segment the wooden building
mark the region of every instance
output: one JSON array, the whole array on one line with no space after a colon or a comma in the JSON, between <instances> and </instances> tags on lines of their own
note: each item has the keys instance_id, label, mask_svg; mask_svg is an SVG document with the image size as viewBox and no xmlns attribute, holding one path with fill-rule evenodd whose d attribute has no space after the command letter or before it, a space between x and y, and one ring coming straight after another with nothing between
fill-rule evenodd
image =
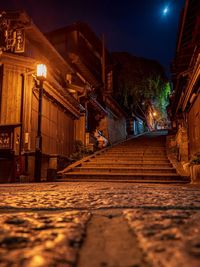
<instances>
[{"instance_id":1,"label":"wooden building","mask_svg":"<svg viewBox=\"0 0 200 267\"><path fill-rule=\"evenodd\" d=\"M181 16L175 57L172 66L172 75L174 91L171 100L171 107L170 111L173 127L177 129L176 139L179 152L179 159L183 162L187 162L195 153L200 152L200 0L186 0L185 6Z\"/></svg>"},{"instance_id":2,"label":"wooden building","mask_svg":"<svg viewBox=\"0 0 200 267\"><path fill-rule=\"evenodd\" d=\"M47 78L44 83L43 89L42 124L42 178L54 176L57 169L63 167L61 163L73 152L73 143L76 139L77 133L81 134L79 125L84 108L74 96L70 92L77 91L84 92L84 84L82 80L66 59L63 58L48 40L33 23L30 17L25 12L2 12L0 18L0 47L1 51L0 56L0 182L14 182L22 174L30 178L29 181L34 181L36 139L38 120L38 89L36 73L36 67L37 63L44 63L47 67ZM69 79L73 75L73 82Z\"/></svg>"},{"instance_id":3,"label":"wooden building","mask_svg":"<svg viewBox=\"0 0 200 267\"><path fill-rule=\"evenodd\" d=\"M79 94L78 97L86 110L85 122L86 126L86 138L84 142L87 146L91 141L92 137L95 130L100 130L111 144L126 138L126 114L117 103L112 96L113 90L113 69L111 56L105 48L103 37L101 41L86 23L78 22L64 28L59 29L48 34L47 35L52 44L53 44L63 57L72 61L74 69L76 69L79 76L85 84L85 90L84 94Z\"/></svg>"}]
</instances>

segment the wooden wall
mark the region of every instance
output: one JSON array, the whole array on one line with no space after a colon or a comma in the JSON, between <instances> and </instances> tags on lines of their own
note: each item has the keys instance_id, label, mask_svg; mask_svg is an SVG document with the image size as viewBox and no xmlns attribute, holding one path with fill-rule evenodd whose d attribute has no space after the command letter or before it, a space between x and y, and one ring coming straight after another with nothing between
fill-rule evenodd
<instances>
[{"instance_id":1,"label":"wooden wall","mask_svg":"<svg viewBox=\"0 0 200 267\"><path fill-rule=\"evenodd\" d=\"M48 154L55 154L68 155L72 152L73 148L74 134L74 122L73 118L60 107L54 103L44 96L42 102L43 100L42 113L42 143L43 141L42 147L43 153ZM39 93L35 92L32 97L31 121L31 127L32 131L31 136L31 150L34 150L35 146L35 139L37 131L38 109L38 94Z\"/></svg>"},{"instance_id":2,"label":"wooden wall","mask_svg":"<svg viewBox=\"0 0 200 267\"><path fill-rule=\"evenodd\" d=\"M20 121L21 96L21 78L20 74L23 72L23 69L18 68L20 67L13 66L9 64L4 64L4 73L3 80L2 97L1 106L0 123L3 124L12 124L19 123Z\"/></svg>"},{"instance_id":3,"label":"wooden wall","mask_svg":"<svg viewBox=\"0 0 200 267\"><path fill-rule=\"evenodd\" d=\"M16 65L15 63L4 63L4 71L2 91L2 95L0 119L0 124L11 124L20 123L22 81L22 73L24 76L24 93L23 116L22 150L31 151L35 151L35 140L37 131L38 109L38 92L35 88L35 86L31 71L27 71L29 68L25 66ZM66 109L62 108L44 95L43 98L42 121L43 153L48 154L54 154L69 155L73 150L73 143L75 138L74 127L75 121L71 114ZM25 134L28 134L29 138L29 145L25 144Z\"/></svg>"}]
</instances>

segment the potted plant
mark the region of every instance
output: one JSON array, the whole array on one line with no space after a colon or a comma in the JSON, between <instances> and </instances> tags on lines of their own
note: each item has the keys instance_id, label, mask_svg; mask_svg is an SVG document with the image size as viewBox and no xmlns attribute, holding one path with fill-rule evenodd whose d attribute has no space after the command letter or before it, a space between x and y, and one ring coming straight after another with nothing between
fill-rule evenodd
<instances>
[{"instance_id":1,"label":"potted plant","mask_svg":"<svg viewBox=\"0 0 200 267\"><path fill-rule=\"evenodd\" d=\"M199 152L197 153L196 153L194 157L190 160L190 169L191 179L192 183L200 183L200 152Z\"/></svg>"}]
</instances>

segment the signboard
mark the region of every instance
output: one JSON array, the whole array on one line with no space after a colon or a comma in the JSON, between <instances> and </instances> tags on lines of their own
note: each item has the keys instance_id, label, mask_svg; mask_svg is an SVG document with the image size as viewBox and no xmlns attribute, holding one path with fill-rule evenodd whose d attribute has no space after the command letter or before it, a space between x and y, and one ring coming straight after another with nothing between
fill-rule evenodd
<instances>
[{"instance_id":1,"label":"signboard","mask_svg":"<svg viewBox=\"0 0 200 267\"><path fill-rule=\"evenodd\" d=\"M20 28L22 29L16 29L15 34L15 50L13 50L17 53L23 53L25 50L25 33L24 29Z\"/></svg>"}]
</instances>

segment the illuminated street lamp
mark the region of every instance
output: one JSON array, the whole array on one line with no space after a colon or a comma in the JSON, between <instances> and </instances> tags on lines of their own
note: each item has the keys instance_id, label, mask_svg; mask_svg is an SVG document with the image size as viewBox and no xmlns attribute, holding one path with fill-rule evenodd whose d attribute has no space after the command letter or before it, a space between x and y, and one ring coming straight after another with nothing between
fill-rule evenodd
<instances>
[{"instance_id":1,"label":"illuminated street lamp","mask_svg":"<svg viewBox=\"0 0 200 267\"><path fill-rule=\"evenodd\" d=\"M37 67L37 78L38 80L42 80L42 81L46 79L47 71L46 65L42 64L38 64Z\"/></svg>"},{"instance_id":2,"label":"illuminated street lamp","mask_svg":"<svg viewBox=\"0 0 200 267\"><path fill-rule=\"evenodd\" d=\"M37 75L36 75L39 82L39 87L38 85L39 92L38 111L38 124L36 140L35 157L35 168L34 172L35 182L40 182L41 180L41 176L42 158L42 135L41 131L42 119L42 105L43 87L43 83L46 78L47 70L46 65L42 64L38 64L37 67Z\"/></svg>"},{"instance_id":3,"label":"illuminated street lamp","mask_svg":"<svg viewBox=\"0 0 200 267\"><path fill-rule=\"evenodd\" d=\"M154 118L157 114L156 112L153 112L153 113Z\"/></svg>"}]
</instances>

